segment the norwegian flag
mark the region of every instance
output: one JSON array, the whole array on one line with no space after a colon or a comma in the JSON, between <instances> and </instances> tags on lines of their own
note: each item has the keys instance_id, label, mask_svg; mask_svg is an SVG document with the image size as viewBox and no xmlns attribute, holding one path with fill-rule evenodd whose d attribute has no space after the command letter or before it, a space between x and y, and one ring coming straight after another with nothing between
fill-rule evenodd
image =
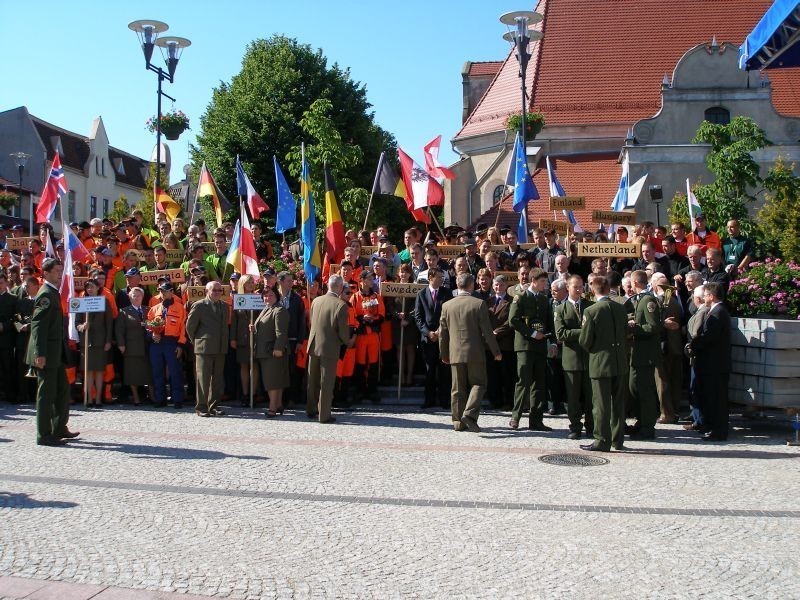
<instances>
[{"instance_id":1,"label":"norwegian flag","mask_svg":"<svg viewBox=\"0 0 800 600\"><path fill-rule=\"evenodd\" d=\"M36 212L36 223L49 222L55 210L59 198L68 192L68 186L60 160L58 153L54 157L47 181L45 183L39 203Z\"/></svg>"}]
</instances>

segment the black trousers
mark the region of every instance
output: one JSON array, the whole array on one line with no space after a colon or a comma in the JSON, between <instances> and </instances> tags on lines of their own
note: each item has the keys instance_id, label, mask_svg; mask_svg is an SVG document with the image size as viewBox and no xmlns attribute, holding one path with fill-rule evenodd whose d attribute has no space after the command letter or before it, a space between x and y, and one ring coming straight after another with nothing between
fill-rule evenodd
<instances>
[{"instance_id":1,"label":"black trousers","mask_svg":"<svg viewBox=\"0 0 800 600\"><path fill-rule=\"evenodd\" d=\"M723 438L727 438L729 429L728 382L730 373L713 371L709 372L695 372L695 394L698 399L703 417L703 423L711 434Z\"/></svg>"},{"instance_id":2,"label":"black trousers","mask_svg":"<svg viewBox=\"0 0 800 600\"><path fill-rule=\"evenodd\" d=\"M430 405L450 406L450 389L451 385L450 368L442 363L439 351L439 343L426 340L421 343L426 368L425 391L425 404Z\"/></svg>"},{"instance_id":3,"label":"black trousers","mask_svg":"<svg viewBox=\"0 0 800 600\"><path fill-rule=\"evenodd\" d=\"M488 378L487 395L493 408L512 407L514 399L514 390L517 377L516 356L516 352L512 350L502 352L502 361L495 361L491 354L487 353L486 357L487 373Z\"/></svg>"}]
</instances>

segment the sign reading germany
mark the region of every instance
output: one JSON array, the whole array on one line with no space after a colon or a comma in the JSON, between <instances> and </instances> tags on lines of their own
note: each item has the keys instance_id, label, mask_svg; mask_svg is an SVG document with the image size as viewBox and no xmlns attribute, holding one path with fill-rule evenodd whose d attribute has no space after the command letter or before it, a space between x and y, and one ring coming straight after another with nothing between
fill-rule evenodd
<instances>
[{"instance_id":1,"label":"sign reading germany","mask_svg":"<svg viewBox=\"0 0 800 600\"><path fill-rule=\"evenodd\" d=\"M381 282L380 287L380 292L382 296L393 297L415 298L419 291L427 286L424 284L389 282Z\"/></svg>"},{"instance_id":2,"label":"sign reading germany","mask_svg":"<svg viewBox=\"0 0 800 600\"><path fill-rule=\"evenodd\" d=\"M636 213L614 211L594 210L592 213L592 222L596 223L613 224L618 224L632 226L636 223Z\"/></svg>"},{"instance_id":3,"label":"sign reading germany","mask_svg":"<svg viewBox=\"0 0 800 600\"><path fill-rule=\"evenodd\" d=\"M640 256L640 245L633 243L593 243L579 242L577 248L579 257L605 257L636 258Z\"/></svg>"},{"instance_id":4,"label":"sign reading germany","mask_svg":"<svg viewBox=\"0 0 800 600\"><path fill-rule=\"evenodd\" d=\"M566 196L550 196L549 203L550 203L549 210L561 210L566 209L568 210L581 209L585 208L585 197L581 196L574 197Z\"/></svg>"}]
</instances>

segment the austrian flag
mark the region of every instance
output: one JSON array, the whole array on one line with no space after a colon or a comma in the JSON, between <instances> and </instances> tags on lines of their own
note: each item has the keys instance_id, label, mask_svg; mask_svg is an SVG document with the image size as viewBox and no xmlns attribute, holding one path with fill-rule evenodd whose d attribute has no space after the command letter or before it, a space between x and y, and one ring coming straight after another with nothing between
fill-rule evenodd
<instances>
[{"instance_id":1,"label":"austrian flag","mask_svg":"<svg viewBox=\"0 0 800 600\"><path fill-rule=\"evenodd\" d=\"M431 206L444 206L444 191L441 185L402 150L398 146L398 154L401 170L401 174L407 193L406 202L410 211Z\"/></svg>"}]
</instances>

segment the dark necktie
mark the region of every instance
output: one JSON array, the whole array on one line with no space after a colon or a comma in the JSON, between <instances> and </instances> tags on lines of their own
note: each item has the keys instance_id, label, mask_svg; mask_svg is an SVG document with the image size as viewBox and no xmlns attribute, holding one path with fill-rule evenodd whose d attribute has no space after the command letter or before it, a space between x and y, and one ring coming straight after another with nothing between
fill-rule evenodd
<instances>
[{"instance_id":1,"label":"dark necktie","mask_svg":"<svg viewBox=\"0 0 800 600\"><path fill-rule=\"evenodd\" d=\"M501 300L501 298L500 296L496 296L495 301L495 308L497 308L498 307Z\"/></svg>"},{"instance_id":2,"label":"dark necktie","mask_svg":"<svg viewBox=\"0 0 800 600\"><path fill-rule=\"evenodd\" d=\"M576 301L574 304L577 315L580 320L581 317L581 312L580 305L580 301Z\"/></svg>"}]
</instances>

